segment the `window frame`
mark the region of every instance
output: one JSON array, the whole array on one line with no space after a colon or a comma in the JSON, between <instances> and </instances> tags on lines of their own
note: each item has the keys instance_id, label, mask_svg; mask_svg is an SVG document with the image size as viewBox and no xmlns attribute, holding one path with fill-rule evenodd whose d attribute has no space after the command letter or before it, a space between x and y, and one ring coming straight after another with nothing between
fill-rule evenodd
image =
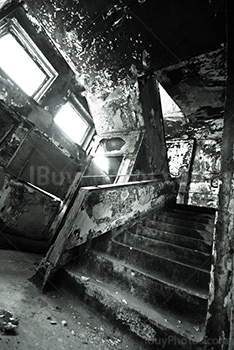
<instances>
[{"instance_id":1,"label":"window frame","mask_svg":"<svg viewBox=\"0 0 234 350\"><path fill-rule=\"evenodd\" d=\"M71 94L67 101L60 107L62 108L66 103L70 103L70 104L77 114L79 118L81 118L88 126L88 127L81 140L80 144L72 140L72 142L73 142L77 144L85 150L87 150L90 144L95 133L95 129L92 117L91 116L83 106L76 96L73 94ZM69 139L70 137L63 131ZM56 115L55 113L54 117L54 119ZM63 130L62 127L61 130Z\"/></svg>"},{"instance_id":2,"label":"window frame","mask_svg":"<svg viewBox=\"0 0 234 350\"><path fill-rule=\"evenodd\" d=\"M29 56L36 64L41 71L45 74L46 78L34 93L30 97L34 99L38 103L39 103L47 91L59 75L59 74L37 46L36 44L30 36L20 24L15 17L11 18L4 19L5 23L1 24L0 20L0 37L2 37L9 33L13 36L22 47ZM9 76L10 80L14 81L13 77ZM18 86L16 82L13 83ZM19 87L25 94L26 94L23 90ZM4 70L1 70L6 74Z\"/></svg>"}]
</instances>

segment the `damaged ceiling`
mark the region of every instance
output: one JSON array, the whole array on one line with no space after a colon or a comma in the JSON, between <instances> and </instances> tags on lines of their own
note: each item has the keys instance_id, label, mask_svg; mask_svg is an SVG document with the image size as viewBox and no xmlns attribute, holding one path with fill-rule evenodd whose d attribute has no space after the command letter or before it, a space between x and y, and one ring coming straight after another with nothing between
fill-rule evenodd
<instances>
[{"instance_id":1,"label":"damaged ceiling","mask_svg":"<svg viewBox=\"0 0 234 350\"><path fill-rule=\"evenodd\" d=\"M226 45L225 10L224 1L218 0L181 0L177 2L170 0L97 0L40 0L36 1L28 0L23 4L30 18L39 32L42 25L77 75L77 84L84 87L92 110L98 109L98 100L102 101L101 106L112 97L116 100L120 107L128 103L128 111L133 110L131 98L131 93L137 78L147 72L154 72L157 79L176 102L190 122L218 118L222 117L225 93L226 71ZM137 120L132 122L137 127ZM111 113L108 108L106 114ZM106 131L101 128L100 133ZM116 110L112 113L117 115Z\"/></svg>"}]
</instances>

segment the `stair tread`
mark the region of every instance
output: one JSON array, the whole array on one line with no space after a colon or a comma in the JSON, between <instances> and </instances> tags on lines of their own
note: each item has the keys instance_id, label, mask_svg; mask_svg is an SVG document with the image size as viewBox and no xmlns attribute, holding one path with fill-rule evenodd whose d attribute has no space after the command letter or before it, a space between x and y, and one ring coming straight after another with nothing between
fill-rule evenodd
<instances>
[{"instance_id":1,"label":"stair tread","mask_svg":"<svg viewBox=\"0 0 234 350\"><path fill-rule=\"evenodd\" d=\"M150 227L148 227L144 228L153 232L157 232L157 233L165 235L165 239L168 235L169 236L177 238L185 239L191 242L200 243L206 245L206 246L211 248L212 246L211 242L205 242L202 240L198 238L189 236L186 236L182 234L178 235L179 234L175 233L164 230L155 229ZM151 236L147 236L146 234L142 233L138 234L133 232L130 230L129 230L132 234L141 235L145 237L146 237L157 240L158 239ZM178 243L176 245L190 249L194 249L183 246ZM163 240L158 240L161 241ZM208 252L207 254L209 254ZM208 244L209 243L211 244Z\"/></svg>"},{"instance_id":2,"label":"stair tread","mask_svg":"<svg viewBox=\"0 0 234 350\"><path fill-rule=\"evenodd\" d=\"M177 335L185 336L195 342L199 342L202 340L204 333L204 325L198 324L186 319L183 315L180 319L161 307L154 308L148 303L135 296L130 295L123 291L118 289L118 286L105 282L100 281L94 278L90 273L91 272L84 269L75 267L77 268L66 268L66 272L81 284L86 286L86 293L87 291L87 287L91 289L91 296L97 296L98 292L101 296L101 300L105 303L107 299L117 307L119 306L122 314L123 310L123 307L129 310L129 316L137 312L142 319L147 318L153 326L157 327L162 330L168 329ZM88 277L88 280L83 280L82 276Z\"/></svg>"},{"instance_id":3,"label":"stair tread","mask_svg":"<svg viewBox=\"0 0 234 350\"><path fill-rule=\"evenodd\" d=\"M164 247L168 246L168 247L177 249L181 250L182 253L186 251L186 252L191 254L194 253L198 253L196 254L202 256L206 259L210 258L211 255L206 253L196 251L192 249L180 246L173 244L160 241L156 239L153 239L148 237L144 237L144 238L149 241L156 242L158 246ZM173 261L177 263L191 267L195 269L207 272L211 271L210 270L210 269L202 267L202 265L200 266L195 265L197 264L189 264L189 262L188 261L184 262L176 260L167 256L166 256L159 252L157 252L157 256L163 258L167 260ZM134 246L131 249L140 250L151 255L156 255L153 252L143 245L142 244L141 249L140 249ZM118 241L115 236L115 238L111 238L118 244L121 244L129 248L132 247L122 242Z\"/></svg>"},{"instance_id":4,"label":"stair tread","mask_svg":"<svg viewBox=\"0 0 234 350\"><path fill-rule=\"evenodd\" d=\"M182 291L194 296L196 296L202 299L207 299L208 295L207 291L197 289L193 288L187 288L182 284L172 283L170 279L166 277L159 273L152 272L145 269L142 269L133 265L129 263L126 263L122 260L120 260L113 256L107 253L93 250L94 255L95 254L111 261L119 264L137 272L150 278L158 281L170 287L179 289Z\"/></svg>"},{"instance_id":5,"label":"stair tread","mask_svg":"<svg viewBox=\"0 0 234 350\"><path fill-rule=\"evenodd\" d=\"M204 240L209 243L212 243L212 233L208 231L197 229L185 227L178 225L170 223L166 223L164 222L162 223L161 224L161 226L164 226L164 230L170 233L173 233L179 235L185 235L183 231L190 233L190 236L189 234L187 235L186 236L199 239L199 238L195 236L199 235L200 237L204 237ZM150 225L155 225L156 223L161 223L152 220L147 219L148 223L152 224ZM147 221L146 223L146 227L144 228L150 228L154 229L154 227L151 227L147 226ZM155 229L158 229L156 226ZM176 233L175 231L176 229Z\"/></svg>"},{"instance_id":6,"label":"stair tread","mask_svg":"<svg viewBox=\"0 0 234 350\"><path fill-rule=\"evenodd\" d=\"M207 232L212 233L213 229L213 226L210 222L210 224L199 221L196 221L191 218L186 220L177 217L173 217L169 215L165 215L164 211L163 213L160 213L160 215L155 215L154 217L145 219L156 223L166 223L180 226L186 228L193 228L195 229L207 231Z\"/></svg>"},{"instance_id":7,"label":"stair tread","mask_svg":"<svg viewBox=\"0 0 234 350\"><path fill-rule=\"evenodd\" d=\"M156 241L158 244L163 245L167 245L177 247L187 251L194 252L196 252L200 254L206 256L204 257L208 257L211 255L208 253L202 252L189 248L177 245L177 244L170 243L168 242L164 242L157 239L158 238L144 237L148 240ZM139 236L139 237L141 236L137 235L135 236ZM130 233L133 234L135 233Z\"/></svg>"},{"instance_id":8,"label":"stair tread","mask_svg":"<svg viewBox=\"0 0 234 350\"><path fill-rule=\"evenodd\" d=\"M197 206L189 204L182 204L176 203L172 208L186 209L197 212L202 213L214 214L217 210L214 208L202 206Z\"/></svg>"},{"instance_id":9,"label":"stair tread","mask_svg":"<svg viewBox=\"0 0 234 350\"><path fill-rule=\"evenodd\" d=\"M158 220L154 220L148 218L146 219L146 223L148 222L152 224L153 225L159 223L169 225L173 227L179 228L186 229L193 231L195 231L201 233L205 231L208 235L209 233L211 237L212 235L213 234L209 231L202 229L191 228L186 226L182 226L178 224L157 221Z\"/></svg>"},{"instance_id":10,"label":"stair tread","mask_svg":"<svg viewBox=\"0 0 234 350\"><path fill-rule=\"evenodd\" d=\"M210 225L214 224L214 221L215 217L201 216L195 216L194 214L190 215L190 213L186 212L184 212L169 210L167 208L162 212L160 212L160 216L162 214L166 217L177 218L184 221L189 221L197 223L199 222L203 224L210 224Z\"/></svg>"},{"instance_id":11,"label":"stair tread","mask_svg":"<svg viewBox=\"0 0 234 350\"><path fill-rule=\"evenodd\" d=\"M202 212L201 210L199 211L191 209L193 208L183 207L184 208L177 207L174 207L170 208L165 208L166 213L167 212L171 212L171 211L175 213L181 214L185 214L193 216L195 215L199 217L199 218L203 218L214 219L215 215L215 212L207 211Z\"/></svg>"}]
</instances>

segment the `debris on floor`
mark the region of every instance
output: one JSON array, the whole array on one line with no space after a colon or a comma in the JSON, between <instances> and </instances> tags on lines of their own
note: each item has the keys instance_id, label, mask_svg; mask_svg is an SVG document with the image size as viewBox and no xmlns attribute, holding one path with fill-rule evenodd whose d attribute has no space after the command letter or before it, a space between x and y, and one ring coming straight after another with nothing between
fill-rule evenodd
<instances>
[{"instance_id":1,"label":"debris on floor","mask_svg":"<svg viewBox=\"0 0 234 350\"><path fill-rule=\"evenodd\" d=\"M18 327L18 323L19 323L17 318L14 318L11 312L7 311L3 309L0 309L0 331L4 332L12 332Z\"/></svg>"}]
</instances>

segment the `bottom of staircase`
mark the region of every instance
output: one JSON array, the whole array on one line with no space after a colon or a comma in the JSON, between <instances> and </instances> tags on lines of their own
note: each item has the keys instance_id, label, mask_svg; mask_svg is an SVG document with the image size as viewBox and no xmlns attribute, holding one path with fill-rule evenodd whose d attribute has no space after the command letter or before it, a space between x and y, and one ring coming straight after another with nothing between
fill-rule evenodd
<instances>
[{"instance_id":1,"label":"bottom of staircase","mask_svg":"<svg viewBox=\"0 0 234 350\"><path fill-rule=\"evenodd\" d=\"M129 331L145 342L145 345L159 345L158 349L195 349L195 345L201 343L204 336L204 323L192 322L190 318L180 317L168 310L162 306L153 307L150 303L145 302L141 298L131 295L125 291L121 290L118 286L99 279L92 275L90 270L80 267L69 265L60 272L59 277L59 281L56 282L56 286L66 297L83 300L86 304L113 323L117 325L127 327Z\"/></svg>"},{"instance_id":2,"label":"bottom of staircase","mask_svg":"<svg viewBox=\"0 0 234 350\"><path fill-rule=\"evenodd\" d=\"M210 271L212 254L212 232L215 213L199 209L177 206L169 211L163 211L160 215L152 213L115 231L107 233L93 240L86 246L80 246L75 259L61 269L55 278L54 282L57 288L68 298L73 300L80 299L102 316L109 319L111 323L126 328L144 344L146 349L151 345L153 349L194 350L201 349L204 338L209 288Z\"/></svg>"}]
</instances>

